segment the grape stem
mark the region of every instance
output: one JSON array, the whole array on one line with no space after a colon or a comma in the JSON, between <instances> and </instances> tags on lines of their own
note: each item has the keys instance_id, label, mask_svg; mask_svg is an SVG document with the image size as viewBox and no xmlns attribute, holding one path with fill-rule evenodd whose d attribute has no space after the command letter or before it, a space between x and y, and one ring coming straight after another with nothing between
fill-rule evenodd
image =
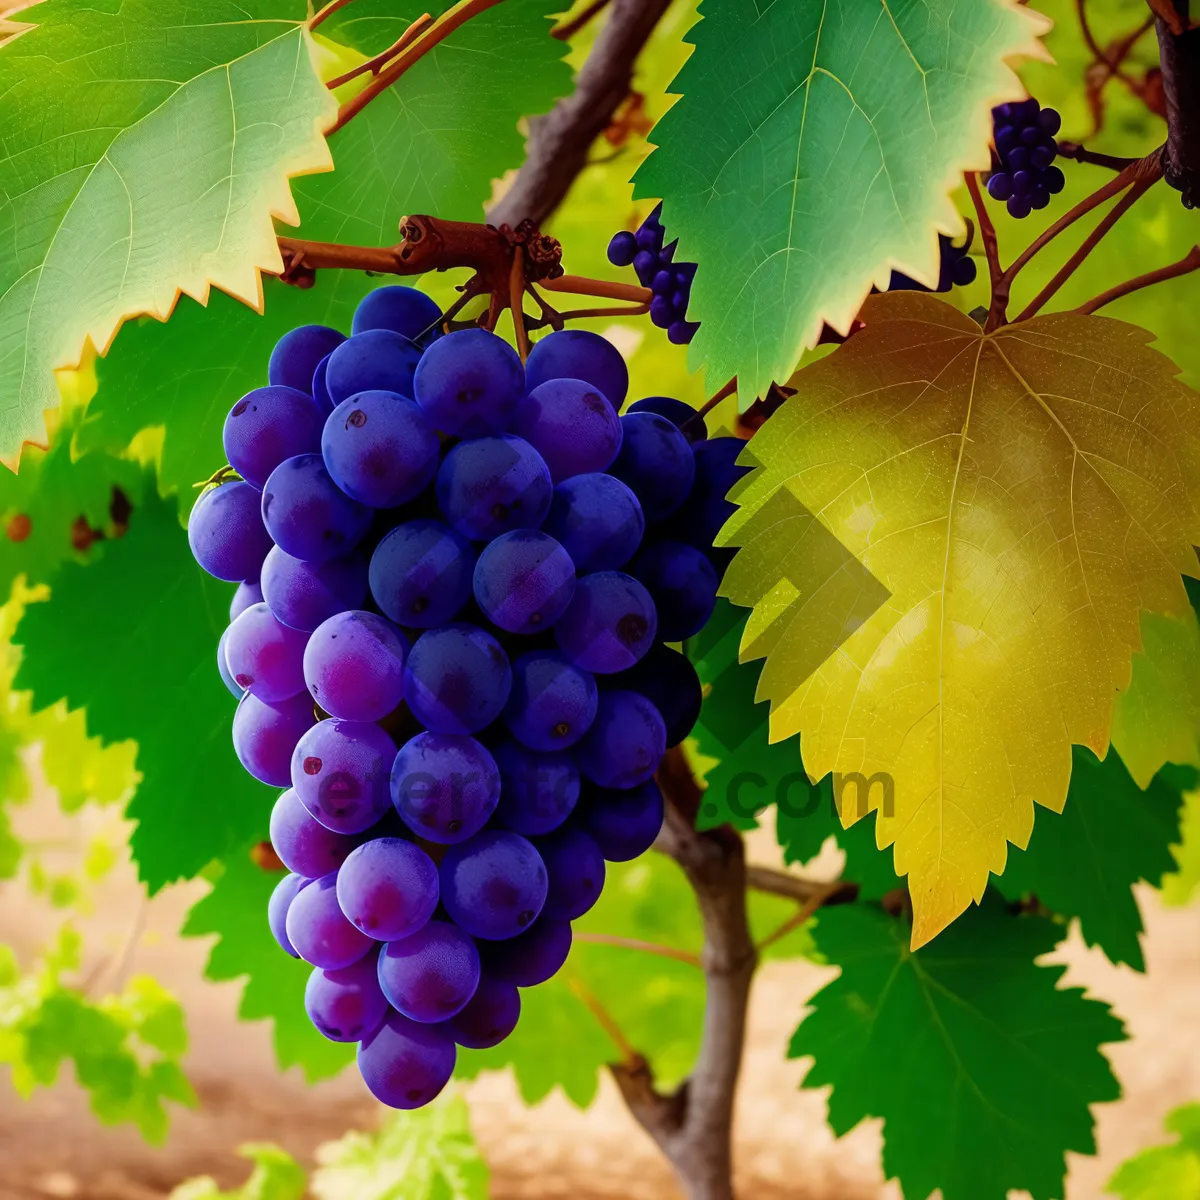
<instances>
[{"instance_id":1,"label":"grape stem","mask_svg":"<svg viewBox=\"0 0 1200 1200\"><path fill-rule=\"evenodd\" d=\"M969 172L964 176L975 210L988 266L994 305L994 299L1001 284L1003 273L1000 265L997 235L979 185L979 175L975 172Z\"/></svg>"},{"instance_id":2,"label":"grape stem","mask_svg":"<svg viewBox=\"0 0 1200 1200\"><path fill-rule=\"evenodd\" d=\"M353 1L351 0L331 0L325 5L309 20L308 27L310 31L314 30L335 13Z\"/></svg>"},{"instance_id":3,"label":"grape stem","mask_svg":"<svg viewBox=\"0 0 1200 1200\"><path fill-rule=\"evenodd\" d=\"M573 938L575 942L598 944L634 950L672 959L699 968L702 964L699 956L691 952L638 939L600 933L584 932L575 931Z\"/></svg>"},{"instance_id":4,"label":"grape stem","mask_svg":"<svg viewBox=\"0 0 1200 1200\"><path fill-rule=\"evenodd\" d=\"M328 82L327 86L331 91L360 76L369 73L377 75L381 69L416 38L432 20L431 14L425 13L413 21L395 43L384 51Z\"/></svg>"},{"instance_id":5,"label":"grape stem","mask_svg":"<svg viewBox=\"0 0 1200 1200\"><path fill-rule=\"evenodd\" d=\"M578 15L553 28L550 36L563 41L567 41L588 24L593 19L608 6L611 0L592 0Z\"/></svg>"},{"instance_id":6,"label":"grape stem","mask_svg":"<svg viewBox=\"0 0 1200 1200\"><path fill-rule=\"evenodd\" d=\"M737 392L737 380L736 376L731 379L712 397L680 426L680 431L686 434L691 427L698 423L703 423L704 419L720 402Z\"/></svg>"},{"instance_id":7,"label":"grape stem","mask_svg":"<svg viewBox=\"0 0 1200 1200\"><path fill-rule=\"evenodd\" d=\"M621 1057L620 1062L623 1068L634 1070L640 1068L646 1069L646 1060L632 1046L616 1021L608 1010L602 1003L578 977L574 975L568 978L568 987L586 1005L609 1038L616 1046Z\"/></svg>"},{"instance_id":8,"label":"grape stem","mask_svg":"<svg viewBox=\"0 0 1200 1200\"><path fill-rule=\"evenodd\" d=\"M1082 163L1101 166L1117 171L1123 170L1137 162L1137 159L1110 155L1090 150L1080 144L1067 141L1058 141L1058 156Z\"/></svg>"},{"instance_id":9,"label":"grape stem","mask_svg":"<svg viewBox=\"0 0 1200 1200\"><path fill-rule=\"evenodd\" d=\"M1102 307L1126 295L1157 283L1184 275L1200 268L1200 246L1196 246L1183 258L1173 263L1133 278L1106 290L1076 309L1081 314L1090 315Z\"/></svg>"}]
</instances>

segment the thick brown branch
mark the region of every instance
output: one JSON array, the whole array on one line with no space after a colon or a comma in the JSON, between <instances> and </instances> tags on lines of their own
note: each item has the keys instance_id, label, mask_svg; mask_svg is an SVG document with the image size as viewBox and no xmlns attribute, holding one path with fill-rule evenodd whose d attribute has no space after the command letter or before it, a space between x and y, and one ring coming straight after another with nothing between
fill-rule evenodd
<instances>
[{"instance_id":1,"label":"thick brown branch","mask_svg":"<svg viewBox=\"0 0 1200 1200\"><path fill-rule=\"evenodd\" d=\"M1180 191L1185 208L1194 208L1200 201L1200 28L1185 30L1184 22L1188 12L1188 0L1159 0L1152 7L1159 18L1156 26L1160 49L1160 59L1167 114L1168 135L1164 160L1164 175L1169 185Z\"/></svg>"},{"instance_id":2,"label":"thick brown branch","mask_svg":"<svg viewBox=\"0 0 1200 1200\"><path fill-rule=\"evenodd\" d=\"M607 20L577 78L575 92L559 101L547 115L532 120L525 161L508 190L488 214L493 223L515 225L526 218L540 224L561 204L585 164L593 142L608 127L616 110L631 90L635 62L671 0L612 0Z\"/></svg>"},{"instance_id":3,"label":"thick brown branch","mask_svg":"<svg viewBox=\"0 0 1200 1200\"><path fill-rule=\"evenodd\" d=\"M1183 258L1174 263L1141 275L1108 289L1079 307L1076 311L1085 315L1093 313L1102 307L1124 296L1141 289L1200 269L1200 246L1196 246Z\"/></svg>"}]
</instances>

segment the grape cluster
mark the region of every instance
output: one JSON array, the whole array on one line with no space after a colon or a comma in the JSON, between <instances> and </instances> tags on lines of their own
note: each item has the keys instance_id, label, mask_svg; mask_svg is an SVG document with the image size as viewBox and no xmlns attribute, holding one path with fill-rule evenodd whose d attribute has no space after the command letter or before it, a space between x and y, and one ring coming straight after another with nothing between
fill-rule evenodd
<instances>
[{"instance_id":1,"label":"grape cluster","mask_svg":"<svg viewBox=\"0 0 1200 1200\"><path fill-rule=\"evenodd\" d=\"M986 187L994 200L1007 202L1008 214L1019 219L1048 206L1052 195L1060 193L1065 185L1063 171L1053 164L1059 150L1054 136L1061 126L1061 115L1053 108L1042 108L1036 99L1030 98L1024 101L1003 104L993 109L993 141L1000 166L989 175Z\"/></svg>"},{"instance_id":2,"label":"grape cluster","mask_svg":"<svg viewBox=\"0 0 1200 1200\"><path fill-rule=\"evenodd\" d=\"M562 966L572 943L571 923L597 902L608 861L627 861L647 851L662 826L664 800L653 776L662 754L687 736L700 710L701 688L689 660L664 643L695 635L711 615L725 559L711 541L734 508L725 494L740 475L737 438L709 438L691 407L667 396L640 400L619 417L629 381L620 353L596 333L557 331L538 342L524 365L507 342L480 328L437 335L438 310L419 291L393 286L375 292L357 309L351 337L317 325L285 334L271 357L267 383L236 402L224 423L224 453L239 476L202 493L189 518L189 544L203 569L238 586L217 652L219 672L237 699L233 744L247 772L282 791L270 817L270 842L289 872L270 897L268 923L282 949L312 965L305 1005L314 1025L331 1040L358 1043L357 1062L369 1090L387 1105L413 1109L437 1096L453 1071L458 1046L489 1048L510 1035L520 1015L520 990L547 980Z\"/></svg>"},{"instance_id":3,"label":"grape cluster","mask_svg":"<svg viewBox=\"0 0 1200 1200\"><path fill-rule=\"evenodd\" d=\"M949 292L954 286L966 286L975 280L977 273L976 263L970 255L970 240L963 246L956 246L953 239L944 234L939 234L940 267L938 284L934 290L939 293ZM888 291L909 290L928 292L928 288L901 272L892 271Z\"/></svg>"},{"instance_id":4,"label":"grape cluster","mask_svg":"<svg viewBox=\"0 0 1200 1200\"><path fill-rule=\"evenodd\" d=\"M613 265L623 267L632 265L642 286L650 288L653 294L649 310L652 322L657 326L666 330L670 341L676 344L689 344L700 325L686 318L692 284L697 268L695 263L673 263L677 241L664 245L665 231L661 221L661 203L645 220L636 232L620 231L610 240L607 252L609 260Z\"/></svg>"}]
</instances>

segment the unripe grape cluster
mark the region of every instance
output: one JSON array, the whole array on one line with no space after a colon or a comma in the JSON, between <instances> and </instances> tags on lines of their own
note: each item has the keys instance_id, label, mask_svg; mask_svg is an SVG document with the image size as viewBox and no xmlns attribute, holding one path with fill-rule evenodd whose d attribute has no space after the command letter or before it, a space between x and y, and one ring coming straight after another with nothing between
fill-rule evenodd
<instances>
[{"instance_id":1,"label":"unripe grape cluster","mask_svg":"<svg viewBox=\"0 0 1200 1200\"><path fill-rule=\"evenodd\" d=\"M597 902L609 863L644 854L662 828L663 798L654 776L663 753L690 732L702 700L696 672L683 654L667 645L697 633L711 614L726 557L711 542L734 508L725 495L741 473L738 438L711 438L690 406L665 396L640 400L618 417L629 384L626 366L614 347L594 333L561 330L538 341L525 364L504 340L477 327L440 335L438 307L413 288L385 286L363 300L348 337L320 325L286 333L271 355L267 383L234 403L224 426L224 454L237 476L202 493L189 519L189 544L203 569L238 586L217 652L219 672L238 701L232 724L235 752L250 775L282 791L270 816L270 842L289 873L274 890L266 917L281 948L312 965L305 1005L314 1025L331 1040L358 1043L357 1063L371 1093L388 1105L412 1109L433 1100L453 1073L458 1046L490 1048L512 1033L521 1011L520 991L554 976L571 950L571 924Z\"/></svg>"},{"instance_id":2,"label":"unripe grape cluster","mask_svg":"<svg viewBox=\"0 0 1200 1200\"><path fill-rule=\"evenodd\" d=\"M696 263L674 263L677 240L664 245L666 233L661 221L660 203L634 233L625 229L612 236L607 251L609 261L616 266L633 266L640 284L653 292L648 314L655 325L666 330L670 341L676 344L689 344L699 327L698 323L686 320L692 283L697 269Z\"/></svg>"},{"instance_id":3,"label":"unripe grape cluster","mask_svg":"<svg viewBox=\"0 0 1200 1200\"><path fill-rule=\"evenodd\" d=\"M1051 196L1060 193L1066 184L1063 172L1053 164L1059 150L1055 137L1061 125L1061 116L1052 108L1042 108L1036 99L1030 98L1023 101L1003 104L993 109L993 141L1000 166L988 177L987 188L993 199L1005 202L1010 216L1020 219L1049 205Z\"/></svg>"}]
</instances>

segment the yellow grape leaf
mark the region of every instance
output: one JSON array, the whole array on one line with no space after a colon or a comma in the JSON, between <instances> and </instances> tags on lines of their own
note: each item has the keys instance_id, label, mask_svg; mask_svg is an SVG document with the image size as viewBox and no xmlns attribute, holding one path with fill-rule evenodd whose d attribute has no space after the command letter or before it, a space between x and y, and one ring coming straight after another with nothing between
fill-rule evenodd
<instances>
[{"instance_id":1,"label":"yellow grape leaf","mask_svg":"<svg viewBox=\"0 0 1200 1200\"><path fill-rule=\"evenodd\" d=\"M766 657L757 696L770 700L773 740L801 733L806 768L815 781L830 772L890 775L890 786L871 789L880 846L895 845L896 872L908 876L914 907L913 945L926 943L984 893L989 873L1004 871L1008 840L1024 848L1032 830L1035 802L1062 811L1076 742L1106 755L1116 693L1129 685L1142 610L1183 617L1191 610L1180 576L1199 574L1193 543L1200 541L1200 396L1179 382L1174 364L1148 346L1148 332L1105 318L1054 313L986 335L974 320L933 296L898 292L871 298L862 312L867 327L833 354L792 377L797 392L757 434L744 458L757 466L732 495L741 506L718 541L742 547L725 577L723 593L742 606L755 606L741 645L743 659ZM805 523L755 521L785 491L808 510L889 594L877 605L815 572L803 587L781 587L781 569ZM840 621L850 633L824 662L813 651L813 627L824 638ZM811 613L824 590L839 610L821 623Z\"/></svg>"}]
</instances>

